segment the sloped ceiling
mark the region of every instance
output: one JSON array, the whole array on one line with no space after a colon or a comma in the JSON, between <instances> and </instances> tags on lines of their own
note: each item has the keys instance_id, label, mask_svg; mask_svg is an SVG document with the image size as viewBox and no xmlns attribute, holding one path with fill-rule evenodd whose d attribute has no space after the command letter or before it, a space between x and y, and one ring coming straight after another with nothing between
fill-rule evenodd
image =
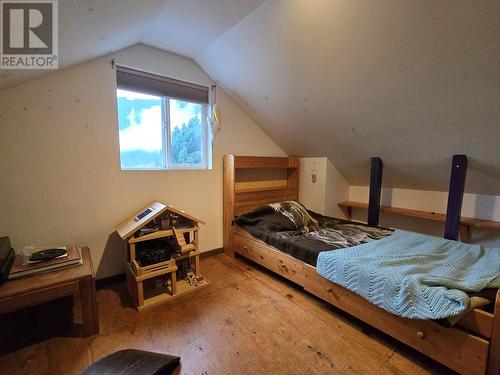
<instances>
[{"instance_id":1,"label":"sloped ceiling","mask_svg":"<svg viewBox=\"0 0 500 375\"><path fill-rule=\"evenodd\" d=\"M500 1L463 2L424 0L413 1L317 0L267 1L196 57L197 62L238 100L273 139L288 153L306 156L328 156L350 184L365 185L369 183L369 156L381 156L385 164L384 185L403 188L438 190L448 190L451 156L456 153L464 153L470 158L466 190L475 193L500 195Z\"/></svg>"},{"instance_id":2,"label":"sloped ceiling","mask_svg":"<svg viewBox=\"0 0 500 375\"><path fill-rule=\"evenodd\" d=\"M469 155L469 169L466 190L475 193L500 195L500 2L496 0L468 1L398 0L145 0L67 0L59 2L60 42L60 65L66 67L141 42L193 58L214 79L231 94L278 144L288 153L304 156L328 156L351 185L368 185L370 155L382 157L385 165L384 185L403 188L438 190L448 190L451 157L455 152ZM0 90L49 72L0 71Z\"/></svg>"},{"instance_id":3,"label":"sloped ceiling","mask_svg":"<svg viewBox=\"0 0 500 375\"><path fill-rule=\"evenodd\" d=\"M206 48L225 32L263 3L266 0L169 0L164 8L151 25L142 35L141 41L146 44L192 58Z\"/></svg>"},{"instance_id":4,"label":"sloped ceiling","mask_svg":"<svg viewBox=\"0 0 500 375\"><path fill-rule=\"evenodd\" d=\"M60 0L59 5L59 67L64 68L107 54L111 53L140 42L186 56L191 57L212 43L222 34L264 2L264 0L99 0ZM12 87L25 81L54 72L49 70L0 70L0 90Z\"/></svg>"},{"instance_id":5,"label":"sloped ceiling","mask_svg":"<svg viewBox=\"0 0 500 375\"><path fill-rule=\"evenodd\" d=\"M58 2L59 6L59 67L63 68L89 60L118 50L139 42L141 34L149 27L151 19L155 17L166 4L166 0L150 0L146 1L128 0L107 0L103 1L83 0L63 0ZM5 89L14 86L27 80L51 73L51 70L0 70L0 89Z\"/></svg>"}]
</instances>

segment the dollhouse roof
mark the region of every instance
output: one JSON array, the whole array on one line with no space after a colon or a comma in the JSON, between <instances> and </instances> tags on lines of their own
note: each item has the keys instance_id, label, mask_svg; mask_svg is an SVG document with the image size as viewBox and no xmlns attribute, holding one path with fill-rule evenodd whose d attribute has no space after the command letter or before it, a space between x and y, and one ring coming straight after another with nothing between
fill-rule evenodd
<instances>
[{"instance_id":1,"label":"dollhouse roof","mask_svg":"<svg viewBox=\"0 0 500 375\"><path fill-rule=\"evenodd\" d=\"M158 201L154 201L136 212L120 224L116 226L116 230L122 239L126 239L132 236L135 232L143 227L157 217L166 212L171 212L200 224L205 224L205 222L182 210ZM147 211L151 211L148 214Z\"/></svg>"}]
</instances>

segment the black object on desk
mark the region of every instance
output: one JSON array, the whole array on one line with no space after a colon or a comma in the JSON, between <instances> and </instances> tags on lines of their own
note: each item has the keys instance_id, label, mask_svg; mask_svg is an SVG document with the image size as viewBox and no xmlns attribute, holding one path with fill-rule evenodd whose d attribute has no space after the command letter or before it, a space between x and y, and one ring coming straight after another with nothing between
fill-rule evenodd
<instances>
[{"instance_id":1,"label":"black object on desk","mask_svg":"<svg viewBox=\"0 0 500 375\"><path fill-rule=\"evenodd\" d=\"M0 237L0 286L5 281L6 281L11 268L15 258L15 251L11 247L10 241L9 237Z\"/></svg>"},{"instance_id":2,"label":"black object on desk","mask_svg":"<svg viewBox=\"0 0 500 375\"><path fill-rule=\"evenodd\" d=\"M35 262L42 262L54 259L63 256L67 254L67 250L65 249L46 249L33 253L31 256L29 260Z\"/></svg>"}]
</instances>

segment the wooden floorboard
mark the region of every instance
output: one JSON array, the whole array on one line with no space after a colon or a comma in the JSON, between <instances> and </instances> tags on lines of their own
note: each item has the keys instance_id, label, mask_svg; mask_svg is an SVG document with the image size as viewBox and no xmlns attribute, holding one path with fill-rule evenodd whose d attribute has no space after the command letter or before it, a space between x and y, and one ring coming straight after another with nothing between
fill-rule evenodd
<instances>
[{"instance_id":1,"label":"wooden floorboard","mask_svg":"<svg viewBox=\"0 0 500 375\"><path fill-rule=\"evenodd\" d=\"M219 254L201 259L203 273L211 282L210 286L189 295L139 313L134 310L123 284L114 284L98 291L99 314L101 334L90 338L78 337L79 310L59 301L24 310L17 314L6 314L0 320L0 360L3 374L75 374L96 360L115 351L126 348L136 348L182 356L178 374L341 374L349 373L370 374L442 374L451 372L439 364L400 344L382 333L339 311L282 279L248 262ZM76 327L65 318L71 311L75 312Z\"/></svg>"}]
</instances>

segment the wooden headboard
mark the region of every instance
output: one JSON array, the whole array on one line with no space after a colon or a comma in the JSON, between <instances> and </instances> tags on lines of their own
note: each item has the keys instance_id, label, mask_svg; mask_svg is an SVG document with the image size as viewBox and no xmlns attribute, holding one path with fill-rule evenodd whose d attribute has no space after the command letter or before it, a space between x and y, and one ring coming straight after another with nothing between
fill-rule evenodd
<instances>
[{"instance_id":1,"label":"wooden headboard","mask_svg":"<svg viewBox=\"0 0 500 375\"><path fill-rule=\"evenodd\" d=\"M297 156L281 157L237 156L230 154L225 154L223 164L224 168L223 195L224 204L223 208L224 222L223 226L224 232L224 252L229 255L233 255L232 243L233 237L232 222L235 217L265 204L287 200L299 200L299 174L300 160Z\"/></svg>"}]
</instances>

